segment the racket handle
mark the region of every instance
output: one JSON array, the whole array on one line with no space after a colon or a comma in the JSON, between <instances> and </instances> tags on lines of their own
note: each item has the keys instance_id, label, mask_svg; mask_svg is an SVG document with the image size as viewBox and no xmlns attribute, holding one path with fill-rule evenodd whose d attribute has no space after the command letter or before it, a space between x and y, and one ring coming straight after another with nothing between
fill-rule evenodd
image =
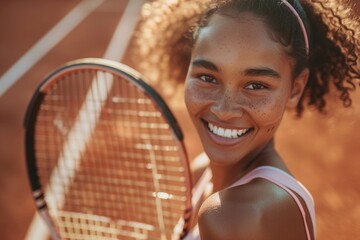
<instances>
[{"instance_id":1,"label":"racket handle","mask_svg":"<svg viewBox=\"0 0 360 240\"><path fill-rule=\"evenodd\" d=\"M41 217L45 222L50 232L51 236L53 240L61 240L61 238L59 234L59 232L49 213L46 202L45 202L44 198L44 194L41 188L38 189L33 191L33 195L37 209L38 209L39 214Z\"/></svg>"},{"instance_id":2,"label":"racket handle","mask_svg":"<svg viewBox=\"0 0 360 240\"><path fill-rule=\"evenodd\" d=\"M58 232L58 230L55 224L50 216L47 208L45 207L46 208L39 209L39 215L42 217L46 224L49 229L51 237L54 240L61 240L61 238Z\"/></svg>"}]
</instances>

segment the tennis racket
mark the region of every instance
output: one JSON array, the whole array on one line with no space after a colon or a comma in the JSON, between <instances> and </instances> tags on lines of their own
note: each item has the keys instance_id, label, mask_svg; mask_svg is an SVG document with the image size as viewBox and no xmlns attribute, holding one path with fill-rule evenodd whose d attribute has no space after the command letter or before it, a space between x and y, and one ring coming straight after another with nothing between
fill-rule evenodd
<instances>
[{"instance_id":1,"label":"tennis racket","mask_svg":"<svg viewBox=\"0 0 360 240\"><path fill-rule=\"evenodd\" d=\"M120 63L102 59L89 58L69 62L46 77L35 93L29 105L25 119L25 134L27 167L32 191L38 211L46 222L54 239L181 239L189 230L192 211L191 175L183 141L183 135L173 115L160 96L147 84L142 79L139 73Z\"/></svg>"}]
</instances>

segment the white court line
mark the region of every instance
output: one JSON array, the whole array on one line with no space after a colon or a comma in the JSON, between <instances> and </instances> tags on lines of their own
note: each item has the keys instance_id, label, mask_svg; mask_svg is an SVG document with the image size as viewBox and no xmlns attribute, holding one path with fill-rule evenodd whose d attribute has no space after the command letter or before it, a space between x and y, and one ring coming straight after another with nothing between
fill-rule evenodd
<instances>
[{"instance_id":1,"label":"white court line","mask_svg":"<svg viewBox=\"0 0 360 240\"><path fill-rule=\"evenodd\" d=\"M42 58L71 31L81 22L93 11L101 4L105 1L103 0L83 0L75 7L60 21L48 32L30 49L9 69L0 77L0 97L14 84L30 69Z\"/></svg>"},{"instance_id":2,"label":"white court line","mask_svg":"<svg viewBox=\"0 0 360 240\"><path fill-rule=\"evenodd\" d=\"M117 61L121 61L124 55L133 33L135 29L140 11L143 4L146 0L130 0L124 11L123 15L118 24L116 28L115 32L107 49L104 55L104 58Z\"/></svg>"},{"instance_id":3,"label":"white court line","mask_svg":"<svg viewBox=\"0 0 360 240\"><path fill-rule=\"evenodd\" d=\"M122 59L137 23L137 19L139 15L141 7L145 0L137 0L135 1L129 1L124 13L117 26L115 32L105 53L103 57L112 60L118 61ZM48 238L49 232L42 218L36 213L30 226L25 240L31 240L35 239L40 240L44 240ZM57 167L52 178L57 179L57 173L61 172L61 168L62 162L60 162ZM83 138L83 144L80 144L85 146L91 134L89 134ZM79 128L74 128L69 135L77 135L80 133L77 132ZM65 144L64 149L62 156L66 155L67 144ZM75 174L76 169L76 165L75 163L73 171L70 175ZM107 92L101 97L102 98L107 98ZM107 87L108 91L111 87L111 83L108 82L109 85ZM75 154L80 158L81 148L79 154ZM84 106L86 106L86 102L85 100ZM98 120L94 119L95 123ZM78 163L78 160L73 161ZM81 110L79 114L81 117ZM78 125L76 122L74 126ZM96 110L98 113L99 109ZM71 139L68 140L71 142Z\"/></svg>"}]
</instances>

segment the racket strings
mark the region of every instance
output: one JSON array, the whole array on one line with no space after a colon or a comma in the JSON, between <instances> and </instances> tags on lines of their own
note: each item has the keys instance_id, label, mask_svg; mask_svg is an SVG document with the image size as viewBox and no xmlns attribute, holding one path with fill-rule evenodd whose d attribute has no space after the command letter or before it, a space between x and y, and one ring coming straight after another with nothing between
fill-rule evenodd
<instances>
[{"instance_id":1,"label":"racket strings","mask_svg":"<svg viewBox=\"0 0 360 240\"><path fill-rule=\"evenodd\" d=\"M162 239L171 239L173 229L185 210L186 200L183 167L180 163L178 146L174 140L170 128L160 112L146 96L122 77L115 75L110 76L96 71L78 71L69 75L48 93L38 118L39 126L36 132L39 172L44 183L49 183L54 170L58 165L62 155L68 159L62 166L62 170L56 182L52 183L52 196L47 195L54 203L49 208L56 218L61 231L67 239L87 239L86 236L96 236L96 239L125 239ZM74 136L67 153L63 154L64 147L75 125L81 126L78 134ZM70 174L64 174L69 166L74 168L71 180L64 181ZM108 91L106 98L101 99L103 84ZM97 81L94 88L94 79L99 79L100 75L108 81ZM65 194L67 201L62 200L61 194ZM92 103L98 111L91 110ZM162 219L157 218L160 210ZM77 164L68 164L75 160ZM89 92L92 97L87 99ZM85 145L78 142L85 141ZM89 137L84 139L84 135Z\"/></svg>"},{"instance_id":2,"label":"racket strings","mask_svg":"<svg viewBox=\"0 0 360 240\"><path fill-rule=\"evenodd\" d=\"M43 185L47 185L51 192L48 204L55 204L58 202L62 202L63 195L64 189L58 190L65 184L57 183L47 184L52 179L55 181L59 182L63 179L66 179L62 172L58 173L55 178L51 178L53 171L56 167L59 156L69 153L67 152L62 152L63 149L58 146L64 146L67 136L68 131L71 127L70 123L74 122L75 116L74 111L78 111L76 104L71 104L71 99L64 94L65 93L75 96L72 92L76 89L72 84L72 80L76 80L76 75L72 73L71 75L67 76L61 81L64 84L58 84L51 88L51 92L46 96L53 96L50 98L46 98L42 105L40 113L37 120L38 122L36 126L36 150L38 162L40 164L45 168L40 168L39 174L42 179ZM52 106L59 108L68 109L71 111L52 111Z\"/></svg>"}]
</instances>

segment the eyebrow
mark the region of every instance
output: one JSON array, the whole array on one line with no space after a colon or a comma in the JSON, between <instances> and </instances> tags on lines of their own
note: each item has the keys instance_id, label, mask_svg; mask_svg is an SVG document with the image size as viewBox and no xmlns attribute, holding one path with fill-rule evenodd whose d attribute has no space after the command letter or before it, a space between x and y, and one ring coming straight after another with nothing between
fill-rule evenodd
<instances>
[{"instance_id":1,"label":"eyebrow","mask_svg":"<svg viewBox=\"0 0 360 240\"><path fill-rule=\"evenodd\" d=\"M245 70L244 72L244 76L261 77L269 77L279 79L281 78L280 74L276 71L270 68L266 67L259 67L257 68L250 68ZM202 59L195 59L192 63L192 65L198 67L202 67L209 70L219 72L220 70L220 68L218 67L213 63L209 61Z\"/></svg>"},{"instance_id":2,"label":"eyebrow","mask_svg":"<svg viewBox=\"0 0 360 240\"><path fill-rule=\"evenodd\" d=\"M270 68L264 67L260 67L262 68L258 68L246 69L245 72L244 76L257 76L270 77L274 78L279 79L281 78L280 74L276 71Z\"/></svg>"},{"instance_id":3,"label":"eyebrow","mask_svg":"<svg viewBox=\"0 0 360 240\"><path fill-rule=\"evenodd\" d=\"M219 72L219 68L216 65L209 61L201 59L195 59L192 63L193 66L206 68L206 69Z\"/></svg>"}]
</instances>

